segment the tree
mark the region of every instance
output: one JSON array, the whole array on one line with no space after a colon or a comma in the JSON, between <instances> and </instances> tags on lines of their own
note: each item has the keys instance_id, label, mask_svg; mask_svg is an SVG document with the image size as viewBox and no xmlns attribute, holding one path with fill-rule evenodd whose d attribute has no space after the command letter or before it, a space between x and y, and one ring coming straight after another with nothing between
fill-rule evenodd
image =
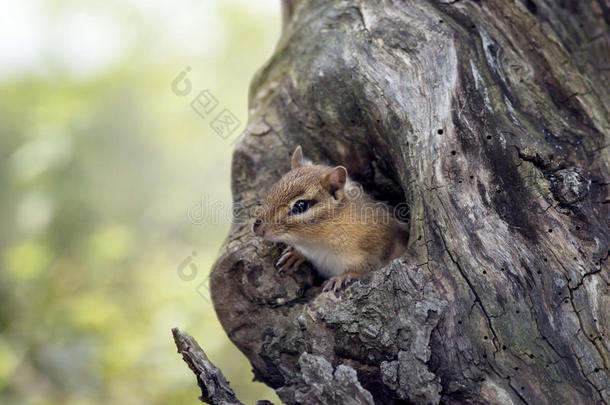
<instances>
[{"instance_id":1,"label":"tree","mask_svg":"<svg viewBox=\"0 0 610 405\"><path fill-rule=\"evenodd\" d=\"M284 29L275 54L252 80L249 125L233 156L233 192L235 201L251 209L289 167L289 154L299 143L311 160L343 165L376 199L409 206L410 238L407 254L337 296L321 292L321 281L309 267L290 274L279 274L272 266L283 247L263 242L253 236L247 210L240 212L212 273L211 288L215 309L230 339L251 361L256 379L272 386L285 403L395 403L610 404L610 278L608 262L610 238L609 204L610 6L606 0L375 1L284 1Z\"/></svg>"}]
</instances>

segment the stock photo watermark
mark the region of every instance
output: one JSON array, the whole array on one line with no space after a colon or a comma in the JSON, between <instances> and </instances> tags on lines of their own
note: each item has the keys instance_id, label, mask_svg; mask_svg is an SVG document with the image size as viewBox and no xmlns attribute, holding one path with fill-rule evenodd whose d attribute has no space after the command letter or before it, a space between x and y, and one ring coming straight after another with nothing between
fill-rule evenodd
<instances>
[{"instance_id":1,"label":"stock photo watermark","mask_svg":"<svg viewBox=\"0 0 610 405\"><path fill-rule=\"evenodd\" d=\"M193 85L188 76L192 68L188 66L174 78L171 84L171 90L177 97L185 97L195 95L189 103L192 110L201 118L207 122L210 127L220 138L227 140L234 134L239 135L241 123L239 119L227 108L222 105L217 98L207 88L193 93ZM247 216L241 215L245 210L238 204L228 205L220 201L211 203L207 195L203 195L200 201L194 203L187 209L187 216L194 225L208 224L235 223L237 219L247 220ZM195 282L200 272L195 261L198 252L194 251L179 263L176 269L178 277L185 282ZM196 291L207 303L211 303L209 288L209 273L203 280L197 283ZM230 143L235 143L239 136Z\"/></svg>"},{"instance_id":2,"label":"stock photo watermark","mask_svg":"<svg viewBox=\"0 0 610 405\"><path fill-rule=\"evenodd\" d=\"M194 251L192 253L182 260L176 269L177 274L180 279L186 282L193 282L198 278L199 270L195 262L195 260L198 252ZM205 302L209 303L211 302L209 285L209 274L203 278L201 282L197 283L196 290L198 294L202 297Z\"/></svg>"},{"instance_id":3,"label":"stock photo watermark","mask_svg":"<svg viewBox=\"0 0 610 405\"><path fill-rule=\"evenodd\" d=\"M203 194L199 200L193 201L187 209L186 215L189 221L195 225L209 225L236 224L244 225L258 212L259 206L249 208L239 202L227 203L219 200L213 201L207 194Z\"/></svg>"},{"instance_id":4,"label":"stock photo watermark","mask_svg":"<svg viewBox=\"0 0 610 405\"><path fill-rule=\"evenodd\" d=\"M191 109L201 118L205 120L213 131L221 138L226 140L234 134L240 135L238 130L241 125L240 120L227 108L221 105L217 98L208 89L198 90L195 97L190 102ZM191 95L193 91L193 85L191 81L187 76L193 70L188 66L178 74L172 82L171 89L174 94L180 97L185 97ZM237 142L238 136L232 142Z\"/></svg>"},{"instance_id":5,"label":"stock photo watermark","mask_svg":"<svg viewBox=\"0 0 610 405\"><path fill-rule=\"evenodd\" d=\"M248 205L238 202L229 203L217 200L215 201L206 194L202 194L200 199L192 202L186 213L189 222L195 225L220 225L224 224L239 225L246 225L261 215L267 223L280 223L288 221L298 222L300 217L288 213L288 208L285 215L278 215L278 212L268 212L268 208L261 204ZM331 220L333 215L341 215L343 220L353 223L380 223L387 224L394 218L402 222L408 222L409 207L405 202L392 207L380 202L365 204L354 203L349 201L344 204L335 205L333 201L315 203L311 211L318 212L324 211L323 217L327 220ZM356 200L363 192L361 187L355 188L346 191L346 197ZM343 214L343 210L348 210L348 215Z\"/></svg>"}]
</instances>

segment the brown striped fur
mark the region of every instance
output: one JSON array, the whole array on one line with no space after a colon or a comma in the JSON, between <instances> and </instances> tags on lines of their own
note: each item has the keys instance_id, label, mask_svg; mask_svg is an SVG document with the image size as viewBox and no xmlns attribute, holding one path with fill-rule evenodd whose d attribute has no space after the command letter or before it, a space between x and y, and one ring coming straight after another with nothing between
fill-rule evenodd
<instances>
[{"instance_id":1,"label":"brown striped fur","mask_svg":"<svg viewBox=\"0 0 610 405\"><path fill-rule=\"evenodd\" d=\"M284 243L293 247L316 267L319 273L324 276L345 279L346 275L357 276L377 269L403 253L406 247L408 236L407 226L396 219L389 206L374 200L363 192L360 186L346 177L346 170L342 166L334 167L306 163L303 159L300 147L293 154L292 169L277 182L271 190L257 216L256 232L268 240ZM303 213L294 215L290 214L293 204L299 200L317 200L316 204Z\"/></svg>"}]
</instances>

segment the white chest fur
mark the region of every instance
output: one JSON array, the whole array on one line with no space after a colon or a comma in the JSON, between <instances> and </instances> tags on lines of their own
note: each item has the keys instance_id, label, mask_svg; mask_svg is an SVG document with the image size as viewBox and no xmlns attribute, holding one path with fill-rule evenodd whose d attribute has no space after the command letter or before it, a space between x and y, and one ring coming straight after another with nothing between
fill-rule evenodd
<instances>
[{"instance_id":1,"label":"white chest fur","mask_svg":"<svg viewBox=\"0 0 610 405\"><path fill-rule=\"evenodd\" d=\"M338 255L323 245L312 245L300 246L294 246L300 252L312 263L321 276L328 278L342 275L348 270L350 263L347 262L344 257Z\"/></svg>"}]
</instances>

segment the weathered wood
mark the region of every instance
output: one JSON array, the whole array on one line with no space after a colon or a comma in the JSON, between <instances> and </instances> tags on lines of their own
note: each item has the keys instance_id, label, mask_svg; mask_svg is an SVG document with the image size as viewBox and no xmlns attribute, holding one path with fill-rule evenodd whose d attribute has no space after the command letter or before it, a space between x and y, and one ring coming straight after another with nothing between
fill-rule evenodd
<instances>
[{"instance_id":1,"label":"weathered wood","mask_svg":"<svg viewBox=\"0 0 610 405\"><path fill-rule=\"evenodd\" d=\"M376 403L610 404L610 360L608 335L610 326L609 217L610 8L607 1L503 0L467 1L340 1L304 0L289 2L284 29L275 54L252 81L249 125L233 157L233 199L250 210L240 211L211 277L212 301L229 338L250 358L256 378L274 387L285 403L302 403L306 384L301 368L305 358L325 359L331 376L343 365L356 371L363 399L371 393ZM355 283L339 296L320 291L320 281L308 267L292 274L280 274L272 267L282 248L256 239L250 230L252 210L289 166L289 154L298 143L312 160L343 165L374 197L410 207L411 237L406 255L364 281ZM344 403L340 396L326 403Z\"/></svg>"},{"instance_id":2,"label":"weathered wood","mask_svg":"<svg viewBox=\"0 0 610 405\"><path fill-rule=\"evenodd\" d=\"M188 334L179 330L178 328L173 328L172 332L179 354L182 354L184 360L196 376L198 385L201 389L202 395L199 399L203 402L213 405L244 405L237 398L234 392L230 387L228 382L220 370L212 363L209 360L204 352L195 340Z\"/></svg>"},{"instance_id":3,"label":"weathered wood","mask_svg":"<svg viewBox=\"0 0 610 405\"><path fill-rule=\"evenodd\" d=\"M374 404L372 395L367 391L363 389L358 380L356 372L350 367L345 365L340 365L335 368L324 358L305 353L299 357L298 367L299 372L282 395L288 397L290 402L325 405L331 403L348 403L352 405L370 405ZM175 343L184 360L195 375L202 394L200 400L211 405L243 405L230 387L228 382L222 373L207 357L205 353L193 337L177 328L172 328ZM274 405L270 401L266 400L257 401L257 405Z\"/></svg>"}]
</instances>

